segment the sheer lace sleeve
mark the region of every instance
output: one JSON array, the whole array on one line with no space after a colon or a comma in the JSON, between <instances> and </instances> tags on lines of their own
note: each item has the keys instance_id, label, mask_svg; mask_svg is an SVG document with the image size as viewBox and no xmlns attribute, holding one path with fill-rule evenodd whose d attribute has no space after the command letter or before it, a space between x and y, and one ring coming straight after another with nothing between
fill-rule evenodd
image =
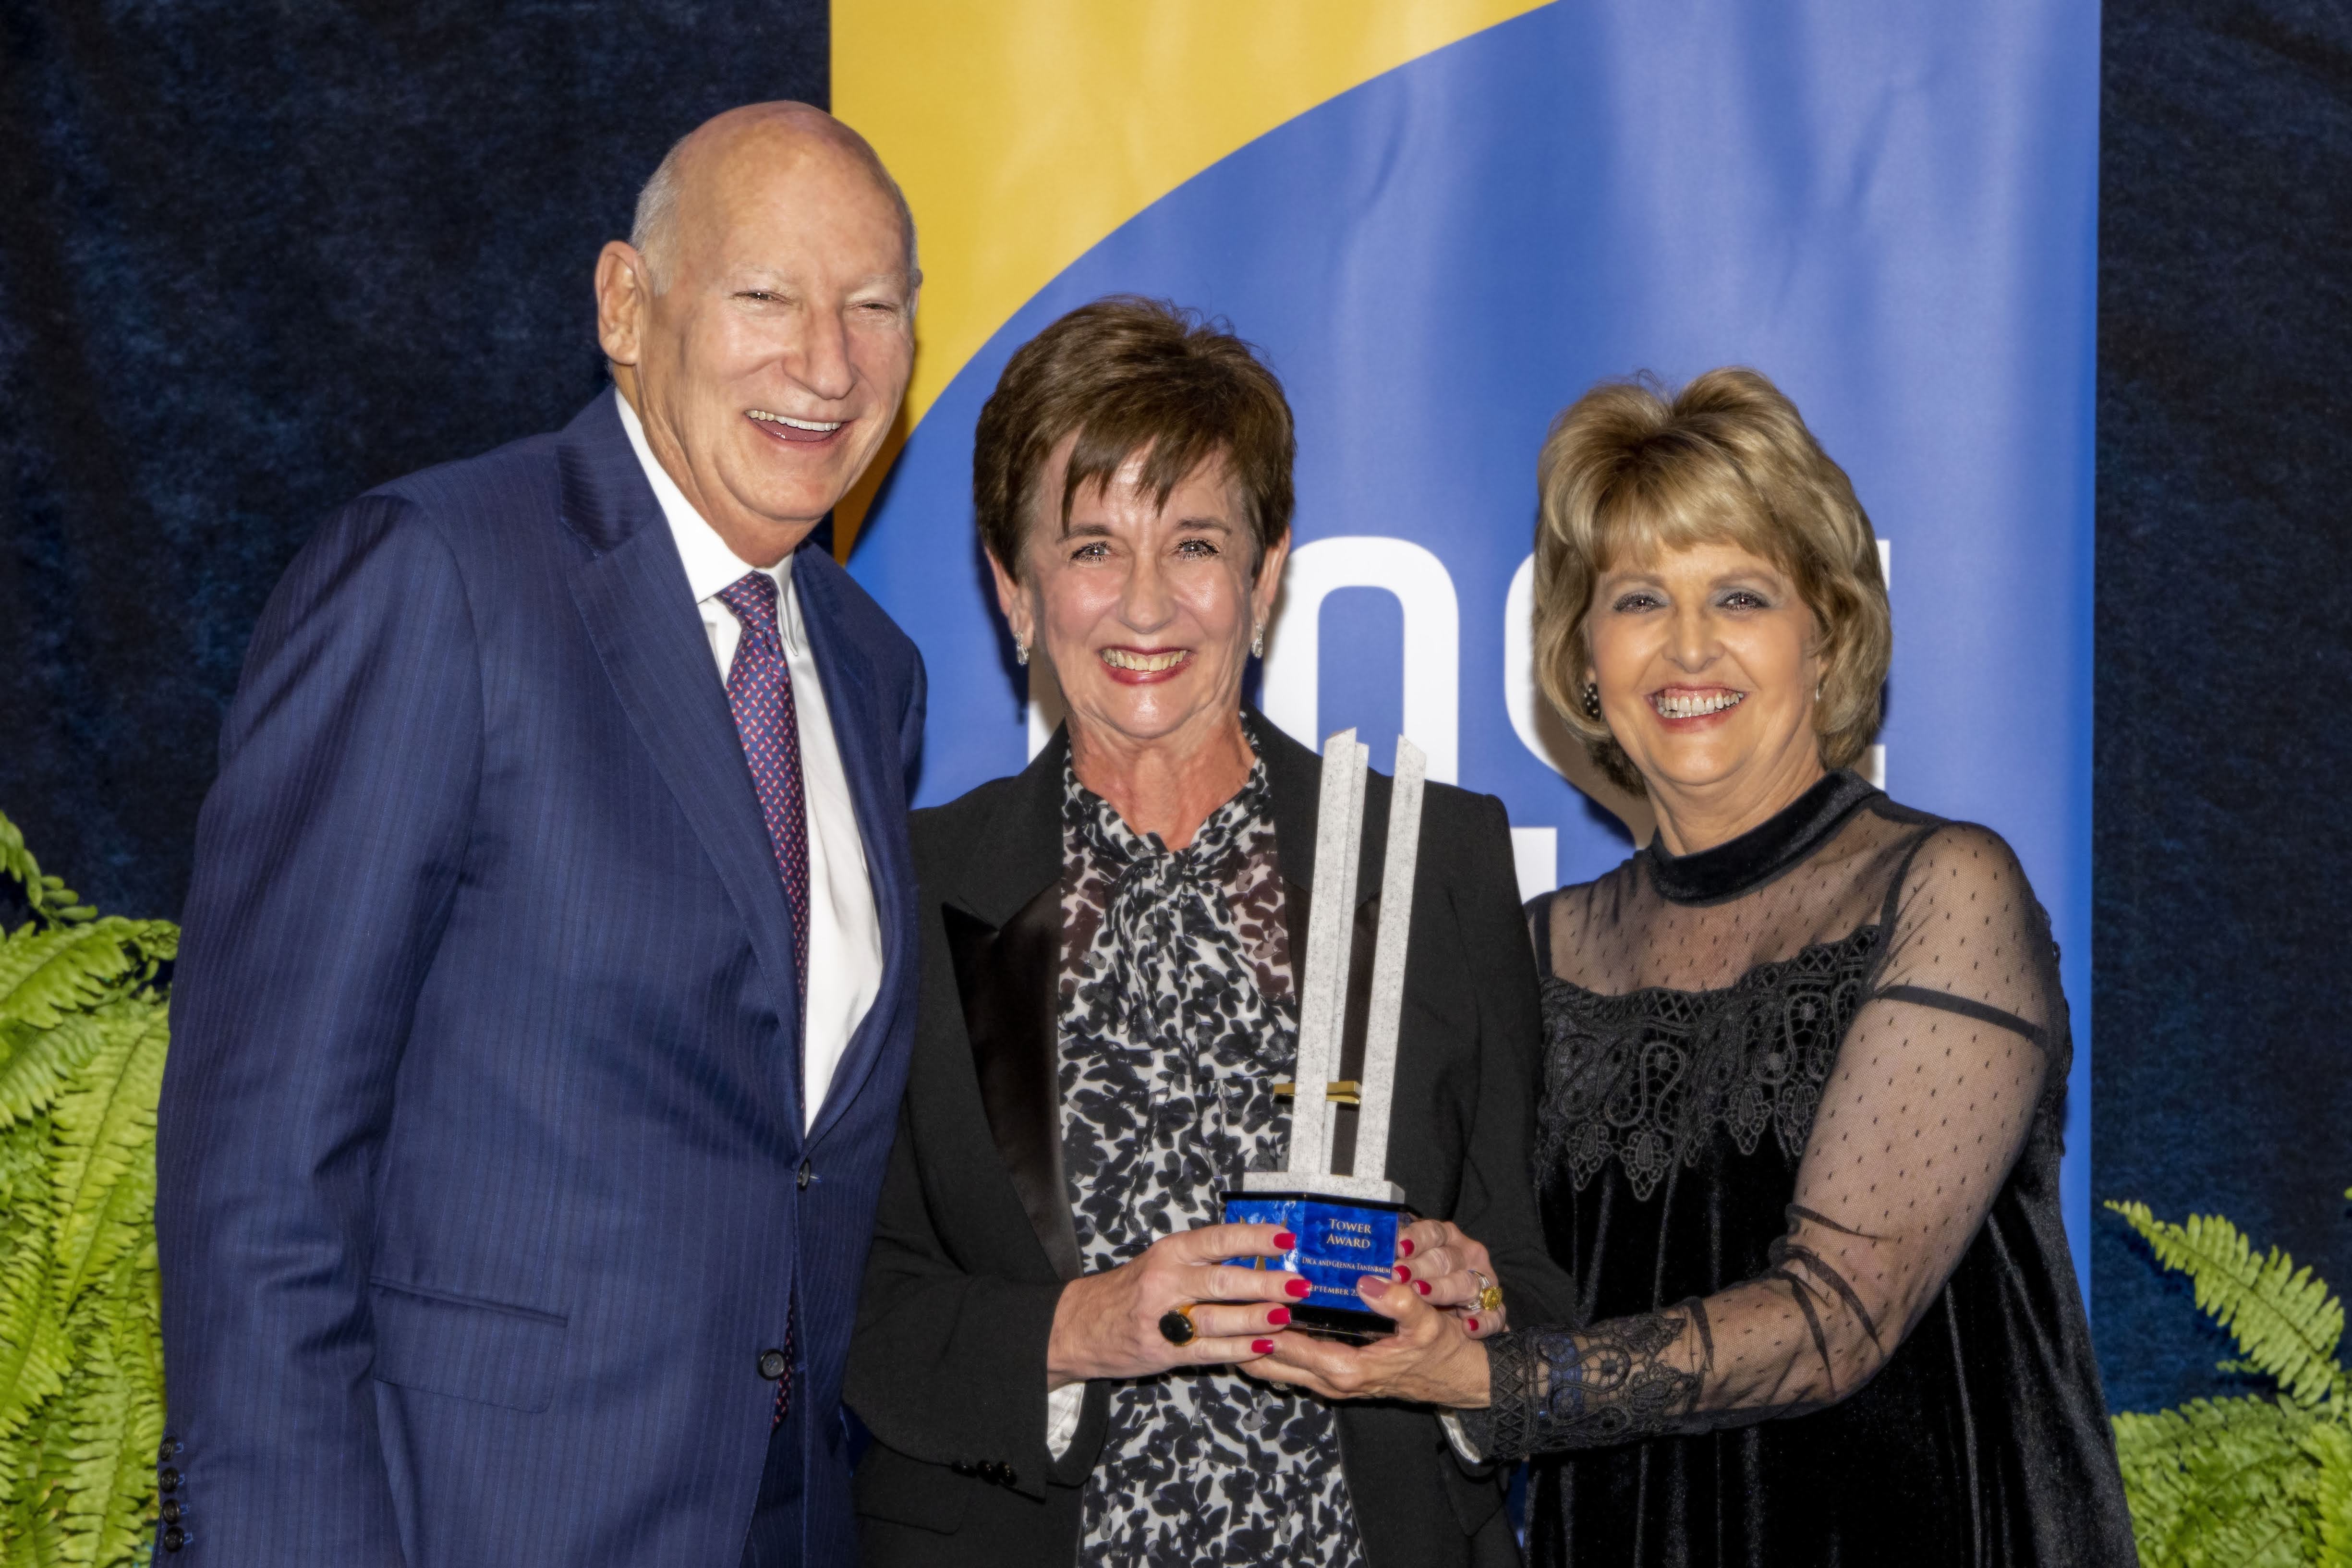
<instances>
[{"instance_id":1,"label":"sheer lace sleeve","mask_svg":"<svg viewBox=\"0 0 2352 1568\"><path fill-rule=\"evenodd\" d=\"M1831 1405L1864 1384L1903 1342L1962 1258L2021 1150L2045 1083L2064 1072L2065 1019L2047 922L2009 847L1983 828L1948 826L1932 833L1913 856L1889 901L1886 953L1839 1052L1800 1165L1786 1234L1774 1242L1765 1271L1726 1290L1653 1314L1606 1321L1581 1331L1534 1328L1489 1340L1493 1395L1488 1410L1463 1413L1463 1435L1489 1459L1742 1425Z\"/></svg>"}]
</instances>

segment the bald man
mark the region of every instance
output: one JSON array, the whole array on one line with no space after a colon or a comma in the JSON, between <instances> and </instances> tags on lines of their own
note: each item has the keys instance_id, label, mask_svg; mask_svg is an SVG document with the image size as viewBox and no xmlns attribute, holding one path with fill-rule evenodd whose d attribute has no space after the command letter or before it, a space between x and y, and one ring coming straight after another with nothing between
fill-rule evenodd
<instances>
[{"instance_id":1,"label":"bald man","mask_svg":"<svg viewBox=\"0 0 2352 1568\"><path fill-rule=\"evenodd\" d=\"M924 714L916 648L809 537L880 447L908 380L918 275L907 206L868 145L817 110L776 103L726 113L679 142L644 189L631 241L606 246L595 270L599 332L615 383L560 432L384 485L331 517L292 564L257 630L201 823L159 1127L157 1208L169 1412L159 1562L234 1568L754 1568L852 1562L851 1446L838 1397L856 1289L907 1066L918 964L905 811Z\"/></svg>"}]
</instances>

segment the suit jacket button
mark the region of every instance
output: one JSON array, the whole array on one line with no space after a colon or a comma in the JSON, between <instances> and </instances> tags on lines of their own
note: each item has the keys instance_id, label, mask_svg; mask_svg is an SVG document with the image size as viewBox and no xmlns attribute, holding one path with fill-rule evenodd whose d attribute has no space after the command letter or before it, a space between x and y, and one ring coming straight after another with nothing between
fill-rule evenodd
<instances>
[{"instance_id":1,"label":"suit jacket button","mask_svg":"<svg viewBox=\"0 0 2352 1568\"><path fill-rule=\"evenodd\" d=\"M781 1349L769 1349L761 1353L758 1363L758 1369L761 1378L767 1381L778 1381L784 1377L789 1369L789 1360Z\"/></svg>"},{"instance_id":2,"label":"suit jacket button","mask_svg":"<svg viewBox=\"0 0 2352 1568\"><path fill-rule=\"evenodd\" d=\"M182 1503L176 1497L163 1500L161 1509L161 1517L166 1524L177 1523L183 1516Z\"/></svg>"},{"instance_id":3,"label":"suit jacket button","mask_svg":"<svg viewBox=\"0 0 2352 1568\"><path fill-rule=\"evenodd\" d=\"M161 1543L165 1551L174 1552L182 1549L186 1538L183 1530L174 1524L165 1529L161 1537Z\"/></svg>"},{"instance_id":4,"label":"suit jacket button","mask_svg":"<svg viewBox=\"0 0 2352 1568\"><path fill-rule=\"evenodd\" d=\"M974 1476L978 1470L978 1467L969 1462L954 1462L950 1465L951 1472L959 1476L967 1477Z\"/></svg>"},{"instance_id":5,"label":"suit jacket button","mask_svg":"<svg viewBox=\"0 0 2352 1568\"><path fill-rule=\"evenodd\" d=\"M814 1173L811 1163L804 1159L798 1168L796 1174L797 1188L804 1191L811 1184Z\"/></svg>"},{"instance_id":6,"label":"suit jacket button","mask_svg":"<svg viewBox=\"0 0 2352 1568\"><path fill-rule=\"evenodd\" d=\"M1008 1488L1013 1487L1017 1484L1018 1475L1016 1468L1008 1463L998 1465L1001 1484Z\"/></svg>"},{"instance_id":7,"label":"suit jacket button","mask_svg":"<svg viewBox=\"0 0 2352 1568\"><path fill-rule=\"evenodd\" d=\"M167 1467L162 1470L159 1479L161 1490L166 1493L176 1491L182 1479L181 1473L174 1468Z\"/></svg>"}]
</instances>

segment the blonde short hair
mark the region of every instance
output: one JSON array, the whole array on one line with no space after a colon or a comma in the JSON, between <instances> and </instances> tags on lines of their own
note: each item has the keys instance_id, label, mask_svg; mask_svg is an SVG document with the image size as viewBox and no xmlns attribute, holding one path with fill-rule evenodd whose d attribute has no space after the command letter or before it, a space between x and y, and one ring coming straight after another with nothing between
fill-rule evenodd
<instances>
[{"instance_id":1,"label":"blonde short hair","mask_svg":"<svg viewBox=\"0 0 2352 1568\"><path fill-rule=\"evenodd\" d=\"M1602 721L1586 716L1582 694L1590 657L1588 626L1596 583L1613 565L1703 543L1730 543L1772 563L1788 575L1816 620L1823 674L1814 718L1822 764L1834 771L1859 761L1879 723L1881 694L1891 657L1891 616L1874 531L1844 471L1822 450L1792 403L1759 373L1730 366L1705 373L1669 399L1654 377L1600 384L1558 416L1546 438L1538 463L1540 510L1535 549L1535 661L1541 691L1606 774L1638 795L1645 791L1640 776Z\"/></svg>"}]
</instances>

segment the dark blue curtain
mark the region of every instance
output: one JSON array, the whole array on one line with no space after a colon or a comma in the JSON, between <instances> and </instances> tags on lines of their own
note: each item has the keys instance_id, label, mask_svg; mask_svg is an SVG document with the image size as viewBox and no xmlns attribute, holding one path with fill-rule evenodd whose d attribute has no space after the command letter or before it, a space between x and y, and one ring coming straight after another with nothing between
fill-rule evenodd
<instances>
[{"instance_id":1,"label":"dark blue curtain","mask_svg":"<svg viewBox=\"0 0 2352 1568\"><path fill-rule=\"evenodd\" d=\"M2100 1197L2141 1197L2168 1216L2220 1212L2350 1289L2352 1285L2352 882L2351 730L2337 712L2352 685L2352 10L2338 0L2108 0L2105 20L2100 302L2095 876L2093 1180ZM2213 1367L2231 1348L2112 1215L2102 1215L2093 1249L2094 1327L2114 1407L2147 1409L2231 1386Z\"/></svg>"},{"instance_id":2,"label":"dark blue curtain","mask_svg":"<svg viewBox=\"0 0 2352 1568\"><path fill-rule=\"evenodd\" d=\"M604 384L589 285L597 247L626 231L635 191L671 142L717 110L765 98L827 99L828 24L824 0L308 0L284 5L0 0L0 802L48 866L109 909L142 915L177 912L220 719L260 605L292 552L327 510L385 479L561 425Z\"/></svg>"},{"instance_id":3,"label":"dark blue curtain","mask_svg":"<svg viewBox=\"0 0 2352 1568\"><path fill-rule=\"evenodd\" d=\"M814 0L243 5L0 0L0 802L51 866L113 910L175 913L218 721L257 610L284 563L324 510L380 479L558 425L601 385L587 278L598 244L625 230L635 189L671 140L719 107L770 97L825 100L826 7ZM2352 739L2338 714L2352 668L2352 12L2334 0L2110 0L2102 163L2095 1150L2096 1192L2227 1213L2352 1288L2352 813L2341 797ZM2095 1313L2112 1399L2142 1408L2216 1388L2223 1342L2110 1220L2095 1243Z\"/></svg>"}]
</instances>

